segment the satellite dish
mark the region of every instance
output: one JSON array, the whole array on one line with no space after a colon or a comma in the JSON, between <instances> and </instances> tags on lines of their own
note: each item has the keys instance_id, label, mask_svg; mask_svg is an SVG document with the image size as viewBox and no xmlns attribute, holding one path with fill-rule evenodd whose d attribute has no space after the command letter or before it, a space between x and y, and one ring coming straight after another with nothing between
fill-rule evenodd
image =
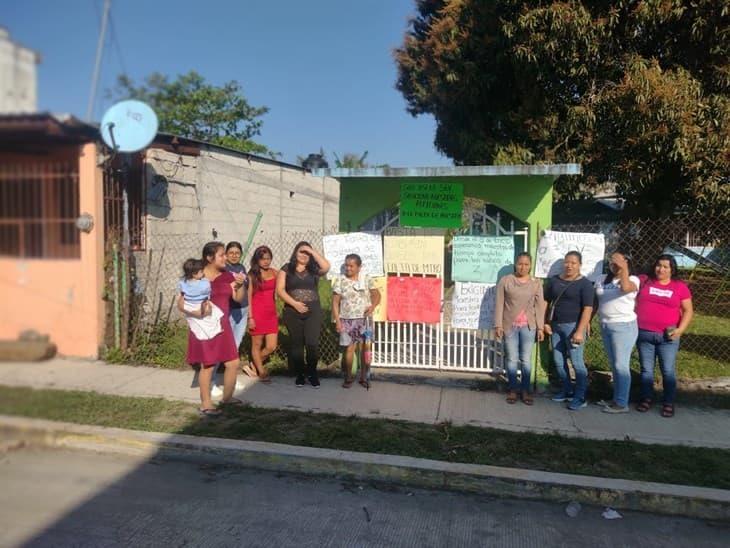
<instances>
[{"instance_id":1,"label":"satellite dish","mask_svg":"<svg viewBox=\"0 0 730 548\"><path fill-rule=\"evenodd\" d=\"M109 147L118 152L135 152L146 148L154 139L158 130L158 119L152 108L145 103L135 100L125 100L115 104L107 110L102 118L100 130L102 139Z\"/></svg>"}]
</instances>

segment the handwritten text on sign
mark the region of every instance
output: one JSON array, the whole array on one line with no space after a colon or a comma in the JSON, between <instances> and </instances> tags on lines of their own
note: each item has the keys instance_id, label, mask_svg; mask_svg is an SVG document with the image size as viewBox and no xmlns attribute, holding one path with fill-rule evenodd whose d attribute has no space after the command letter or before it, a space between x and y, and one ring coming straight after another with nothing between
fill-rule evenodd
<instances>
[{"instance_id":1,"label":"handwritten text on sign","mask_svg":"<svg viewBox=\"0 0 730 548\"><path fill-rule=\"evenodd\" d=\"M455 282L452 304L452 319L451 324L453 328L474 329L491 329L494 324L494 315L496 299L496 285L465 282Z\"/></svg>"},{"instance_id":2,"label":"handwritten text on sign","mask_svg":"<svg viewBox=\"0 0 730 548\"><path fill-rule=\"evenodd\" d=\"M352 253L360 255L362 262L362 273L375 277L384 275L383 264L382 243L380 235L376 233L355 232L344 234L323 236L323 245L325 258L332 264L328 278L344 274L344 260L347 255Z\"/></svg>"},{"instance_id":3,"label":"handwritten text on sign","mask_svg":"<svg viewBox=\"0 0 730 548\"><path fill-rule=\"evenodd\" d=\"M546 230L538 245L535 269L535 276L542 278L558 275L562 271L565 254L570 251L579 251L582 255L581 274L595 282L602 277L605 248L604 234L561 232Z\"/></svg>"},{"instance_id":4,"label":"handwritten text on sign","mask_svg":"<svg viewBox=\"0 0 730 548\"><path fill-rule=\"evenodd\" d=\"M387 306L387 278L383 276L384 277L376 277L372 278L374 288L379 290L380 296L380 302L373 312L373 320L379 322L384 322L388 319L386 314Z\"/></svg>"},{"instance_id":5,"label":"handwritten text on sign","mask_svg":"<svg viewBox=\"0 0 730 548\"><path fill-rule=\"evenodd\" d=\"M513 270L514 252L514 242L513 237L455 236L453 240L452 279L458 281L488 283L496 283L501 276Z\"/></svg>"},{"instance_id":6,"label":"handwritten text on sign","mask_svg":"<svg viewBox=\"0 0 730 548\"><path fill-rule=\"evenodd\" d=\"M386 229L384 240L384 258L386 272L416 274L432 274L441 275L443 270L444 246L444 230L435 228L399 228Z\"/></svg>"},{"instance_id":7,"label":"handwritten text on sign","mask_svg":"<svg viewBox=\"0 0 730 548\"><path fill-rule=\"evenodd\" d=\"M388 302L387 309L387 317L389 321L436 323L440 322L441 294L441 286L442 280L438 278L416 277L401 277L389 276L387 283Z\"/></svg>"},{"instance_id":8,"label":"handwritten text on sign","mask_svg":"<svg viewBox=\"0 0 730 548\"><path fill-rule=\"evenodd\" d=\"M461 219L463 203L463 185L458 183L401 183L400 192L400 225L412 227L434 227L457 228L461 227Z\"/></svg>"}]
</instances>

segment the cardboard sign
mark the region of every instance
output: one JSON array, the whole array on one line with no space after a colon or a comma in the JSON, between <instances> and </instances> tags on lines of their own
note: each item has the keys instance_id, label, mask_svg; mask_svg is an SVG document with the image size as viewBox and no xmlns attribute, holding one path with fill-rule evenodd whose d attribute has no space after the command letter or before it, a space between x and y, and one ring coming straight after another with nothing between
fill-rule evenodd
<instances>
[{"instance_id":1,"label":"cardboard sign","mask_svg":"<svg viewBox=\"0 0 730 548\"><path fill-rule=\"evenodd\" d=\"M459 228L461 224L463 201L463 185L459 183L401 183L400 192L400 225L410 227L432 227Z\"/></svg>"},{"instance_id":2,"label":"cardboard sign","mask_svg":"<svg viewBox=\"0 0 730 548\"><path fill-rule=\"evenodd\" d=\"M381 297L380 304L373 310L373 320L377 322L383 322L387 321L387 278L384 276L372 278L373 284L375 289L378 289Z\"/></svg>"},{"instance_id":3,"label":"cardboard sign","mask_svg":"<svg viewBox=\"0 0 730 548\"><path fill-rule=\"evenodd\" d=\"M453 328L474 329L480 329L485 330L493 328L496 299L496 284L486 284L466 282L456 282L455 284L452 302L452 315L451 324Z\"/></svg>"},{"instance_id":4,"label":"cardboard sign","mask_svg":"<svg viewBox=\"0 0 730 548\"><path fill-rule=\"evenodd\" d=\"M362 273L375 277L384 276L382 245L380 233L353 232L344 234L328 235L323 237L323 249L325 258L332 264L328 274L328 278L344 275L344 260L346 255L353 253L358 254L362 260Z\"/></svg>"},{"instance_id":5,"label":"cardboard sign","mask_svg":"<svg viewBox=\"0 0 730 548\"><path fill-rule=\"evenodd\" d=\"M453 240L452 269L452 280L457 281L487 283L496 283L500 277L513 271L514 255L514 240L512 236L500 237L470 236L455 236Z\"/></svg>"},{"instance_id":6,"label":"cardboard sign","mask_svg":"<svg viewBox=\"0 0 730 548\"><path fill-rule=\"evenodd\" d=\"M535 269L535 277L545 278L561 274L565 254L570 251L579 251L582 255L582 262L581 273L592 281L597 281L603 277L603 264L605 252L605 240L603 234L562 232L546 230L538 245Z\"/></svg>"},{"instance_id":7,"label":"cardboard sign","mask_svg":"<svg viewBox=\"0 0 730 548\"><path fill-rule=\"evenodd\" d=\"M388 276L387 281L387 290L388 296L387 317L388 321L418 322L425 323L436 323L440 322L441 302L441 279L437 278L415 277L402 277Z\"/></svg>"},{"instance_id":8,"label":"cardboard sign","mask_svg":"<svg viewBox=\"0 0 730 548\"><path fill-rule=\"evenodd\" d=\"M441 276L443 272L444 252L444 233L443 229L396 228L386 229L384 240L384 259L386 272L414 274L433 274Z\"/></svg>"}]
</instances>

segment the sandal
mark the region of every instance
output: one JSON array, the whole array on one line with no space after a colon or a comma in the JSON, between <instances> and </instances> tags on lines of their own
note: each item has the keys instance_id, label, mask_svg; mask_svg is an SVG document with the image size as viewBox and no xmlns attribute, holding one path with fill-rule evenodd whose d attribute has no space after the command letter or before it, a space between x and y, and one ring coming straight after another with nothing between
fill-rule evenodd
<instances>
[{"instance_id":1,"label":"sandal","mask_svg":"<svg viewBox=\"0 0 730 548\"><path fill-rule=\"evenodd\" d=\"M360 379L358 382L359 384L368 390L369 390L370 386L370 385L369 381Z\"/></svg>"},{"instance_id":2,"label":"sandal","mask_svg":"<svg viewBox=\"0 0 730 548\"><path fill-rule=\"evenodd\" d=\"M242 371L248 376L252 378L258 378L258 376L255 369L250 365L252 364L246 364L242 366Z\"/></svg>"},{"instance_id":3,"label":"sandal","mask_svg":"<svg viewBox=\"0 0 730 548\"><path fill-rule=\"evenodd\" d=\"M527 394L523 393L521 398L523 403L528 406L532 406L534 402L533 397L529 394Z\"/></svg>"},{"instance_id":4,"label":"sandal","mask_svg":"<svg viewBox=\"0 0 730 548\"><path fill-rule=\"evenodd\" d=\"M509 391L506 400L508 404L512 404L516 403L517 399L517 394L513 391Z\"/></svg>"},{"instance_id":5,"label":"sandal","mask_svg":"<svg viewBox=\"0 0 730 548\"><path fill-rule=\"evenodd\" d=\"M343 383L342 386L342 387L347 389L351 388L352 384L354 383L354 379L352 378L346 378Z\"/></svg>"},{"instance_id":6,"label":"sandal","mask_svg":"<svg viewBox=\"0 0 730 548\"><path fill-rule=\"evenodd\" d=\"M220 416L223 412L219 409L211 408L208 408L204 409L200 409L198 410L200 415L206 417L216 417Z\"/></svg>"},{"instance_id":7,"label":"sandal","mask_svg":"<svg viewBox=\"0 0 730 548\"><path fill-rule=\"evenodd\" d=\"M219 406L237 406L235 407L243 406L244 402L237 398L233 397L226 401L221 400L219 403Z\"/></svg>"},{"instance_id":8,"label":"sandal","mask_svg":"<svg viewBox=\"0 0 730 548\"><path fill-rule=\"evenodd\" d=\"M652 404L652 400L647 398L642 400L641 400L637 407L636 406L637 411L644 413L650 410Z\"/></svg>"},{"instance_id":9,"label":"sandal","mask_svg":"<svg viewBox=\"0 0 730 548\"><path fill-rule=\"evenodd\" d=\"M661 416L666 418L670 418L674 416L674 406L675 405L666 403L662 405Z\"/></svg>"}]
</instances>

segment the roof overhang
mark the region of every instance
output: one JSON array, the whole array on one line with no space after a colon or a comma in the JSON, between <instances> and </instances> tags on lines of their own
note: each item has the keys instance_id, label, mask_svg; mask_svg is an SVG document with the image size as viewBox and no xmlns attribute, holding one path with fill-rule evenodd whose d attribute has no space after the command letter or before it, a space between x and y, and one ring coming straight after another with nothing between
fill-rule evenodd
<instances>
[{"instance_id":1,"label":"roof overhang","mask_svg":"<svg viewBox=\"0 0 730 548\"><path fill-rule=\"evenodd\" d=\"M313 170L312 174L316 176L327 176L340 179L345 178L406 178L410 177L425 178L452 177L516 176L545 176L578 175L582 173L581 165L576 163L568 164L499 165L459 166L396 168L387 167L377 168L330 168Z\"/></svg>"}]
</instances>

